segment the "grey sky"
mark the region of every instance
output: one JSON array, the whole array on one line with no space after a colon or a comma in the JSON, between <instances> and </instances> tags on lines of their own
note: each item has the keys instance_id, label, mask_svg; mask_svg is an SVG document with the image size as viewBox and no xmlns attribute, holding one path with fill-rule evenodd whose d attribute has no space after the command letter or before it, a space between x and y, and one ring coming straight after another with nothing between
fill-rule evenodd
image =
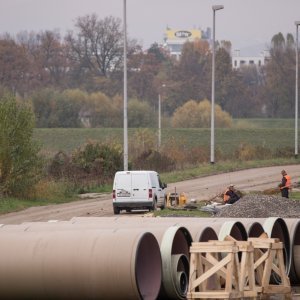
<instances>
[{"instance_id":1,"label":"grey sky","mask_svg":"<svg viewBox=\"0 0 300 300\"><path fill-rule=\"evenodd\" d=\"M245 47L260 45L261 49L268 44L275 33L282 32L285 36L288 32L295 34L295 28L294 21L300 20L300 0L176 0L127 0L127 16L128 34L131 38L135 38L146 47L155 42L161 43L166 26L176 29L187 29L198 28L205 29L212 26L212 5L221 4L225 6L224 10L217 11L216 26L216 40L231 40L234 49L241 49L241 56ZM0 33L7 32L14 34L23 30L34 31L59 29L63 35L67 29L74 29L74 20L79 16L95 13L102 18L110 15L122 18L123 0L0 0Z\"/></svg>"}]
</instances>

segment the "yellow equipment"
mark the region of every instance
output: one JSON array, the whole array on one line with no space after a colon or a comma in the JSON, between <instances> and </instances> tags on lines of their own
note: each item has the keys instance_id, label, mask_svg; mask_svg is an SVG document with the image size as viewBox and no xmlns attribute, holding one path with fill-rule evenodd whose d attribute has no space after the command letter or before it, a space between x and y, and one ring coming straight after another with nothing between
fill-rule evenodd
<instances>
[{"instance_id":1,"label":"yellow equipment","mask_svg":"<svg viewBox=\"0 0 300 300\"><path fill-rule=\"evenodd\" d=\"M176 193L168 193L167 198L167 207L178 206L183 206L185 205L187 201L187 197L186 197L185 193L180 193L179 195L176 191Z\"/></svg>"}]
</instances>

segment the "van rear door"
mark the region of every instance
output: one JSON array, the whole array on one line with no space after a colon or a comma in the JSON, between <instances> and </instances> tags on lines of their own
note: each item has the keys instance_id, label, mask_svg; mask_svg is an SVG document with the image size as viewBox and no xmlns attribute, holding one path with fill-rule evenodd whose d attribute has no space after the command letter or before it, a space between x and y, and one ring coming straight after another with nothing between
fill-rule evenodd
<instances>
[{"instance_id":1,"label":"van rear door","mask_svg":"<svg viewBox=\"0 0 300 300\"><path fill-rule=\"evenodd\" d=\"M120 173L116 176L115 180L116 194L116 200L119 201L125 201L125 202L129 200L131 196L131 175L128 171L128 173Z\"/></svg>"},{"instance_id":2,"label":"van rear door","mask_svg":"<svg viewBox=\"0 0 300 300\"><path fill-rule=\"evenodd\" d=\"M148 177L146 173L132 173L131 183L132 189L131 194L132 196L131 197L133 201L147 201L148 199L148 197L149 181Z\"/></svg>"}]
</instances>

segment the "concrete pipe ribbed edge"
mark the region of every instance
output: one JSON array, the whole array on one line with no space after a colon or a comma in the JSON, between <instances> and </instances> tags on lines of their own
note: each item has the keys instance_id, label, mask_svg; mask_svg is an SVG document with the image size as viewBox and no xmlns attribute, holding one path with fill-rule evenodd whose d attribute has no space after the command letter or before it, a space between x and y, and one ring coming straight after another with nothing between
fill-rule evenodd
<instances>
[{"instance_id":1,"label":"concrete pipe ribbed edge","mask_svg":"<svg viewBox=\"0 0 300 300\"><path fill-rule=\"evenodd\" d=\"M189 232L185 227L171 226L165 232L162 239L160 247L162 259L162 271L163 283L159 295L158 299L185 299L188 286L188 281L181 281L184 277L189 278L189 248L192 242L192 238ZM185 273L178 276L178 271Z\"/></svg>"},{"instance_id":2,"label":"concrete pipe ribbed edge","mask_svg":"<svg viewBox=\"0 0 300 300\"><path fill-rule=\"evenodd\" d=\"M290 268L289 273L289 277L292 285L293 284L300 284L300 219L291 219L285 218L284 220L286 223L288 228L290 240L291 265Z\"/></svg>"},{"instance_id":3,"label":"concrete pipe ribbed edge","mask_svg":"<svg viewBox=\"0 0 300 300\"><path fill-rule=\"evenodd\" d=\"M33 232L20 233L16 232L0 232L0 294L2 299L121 299L156 299L160 289L162 269L159 245L153 234L139 230L129 229L131 230L88 230Z\"/></svg>"},{"instance_id":4,"label":"concrete pipe ribbed edge","mask_svg":"<svg viewBox=\"0 0 300 300\"><path fill-rule=\"evenodd\" d=\"M210 224L211 227L216 231L218 235L218 240L223 241L227 235L229 235L235 239L239 241L246 241L247 239L247 234L246 230L244 226L241 222L237 221L233 221L232 220L228 221L222 221Z\"/></svg>"},{"instance_id":5,"label":"concrete pipe ribbed edge","mask_svg":"<svg viewBox=\"0 0 300 300\"><path fill-rule=\"evenodd\" d=\"M291 265L291 259L290 242L290 238L289 233L286 222L282 218L274 217L269 217L271 218L266 218L263 224L264 231L266 232L269 238L278 238L283 244L283 252L285 267L286 274L289 274L290 269ZM280 283L279 279L273 273L272 280L276 283Z\"/></svg>"}]
</instances>

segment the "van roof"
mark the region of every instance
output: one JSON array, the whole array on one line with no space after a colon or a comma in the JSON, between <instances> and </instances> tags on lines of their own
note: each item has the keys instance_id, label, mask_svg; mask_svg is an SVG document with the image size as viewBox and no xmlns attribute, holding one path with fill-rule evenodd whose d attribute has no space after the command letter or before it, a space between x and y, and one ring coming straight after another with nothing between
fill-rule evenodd
<instances>
[{"instance_id":1,"label":"van roof","mask_svg":"<svg viewBox=\"0 0 300 300\"><path fill-rule=\"evenodd\" d=\"M153 173L151 172L157 173L156 171L150 170L132 170L128 171L117 171L116 174L123 174L138 173L142 174L147 173Z\"/></svg>"}]
</instances>

